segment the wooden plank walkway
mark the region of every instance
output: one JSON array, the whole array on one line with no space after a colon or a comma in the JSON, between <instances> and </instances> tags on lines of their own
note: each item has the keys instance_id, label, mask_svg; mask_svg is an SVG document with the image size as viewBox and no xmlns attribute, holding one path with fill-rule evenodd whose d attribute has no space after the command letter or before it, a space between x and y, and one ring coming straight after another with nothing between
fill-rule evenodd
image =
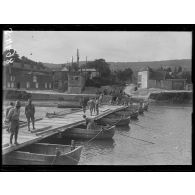
<instances>
[{"instance_id":1,"label":"wooden plank walkway","mask_svg":"<svg viewBox=\"0 0 195 195\"><path fill-rule=\"evenodd\" d=\"M4 129L2 129L2 153L3 155L23 147L39 141L54 134L65 131L66 129L74 127L85 122L82 116L83 116L83 112L82 111L78 111L76 112L70 113L63 116L63 118L43 118L43 119L36 122L35 125L36 129L33 133L29 132L27 126L23 127L19 129L18 139L19 145L10 146L8 145L9 141L10 134ZM89 110L86 111L86 116L91 118L98 119L99 119L109 114L125 108L125 106L108 105L104 105L100 107L99 111L99 115L96 115L90 116Z\"/></svg>"}]
</instances>

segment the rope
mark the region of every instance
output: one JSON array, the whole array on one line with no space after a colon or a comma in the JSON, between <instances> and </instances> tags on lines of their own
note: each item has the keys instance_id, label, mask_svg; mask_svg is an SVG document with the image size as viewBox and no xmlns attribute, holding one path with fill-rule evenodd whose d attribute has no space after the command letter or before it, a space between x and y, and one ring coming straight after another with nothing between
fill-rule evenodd
<instances>
[{"instance_id":1,"label":"rope","mask_svg":"<svg viewBox=\"0 0 195 195\"><path fill-rule=\"evenodd\" d=\"M141 141L152 144L154 144L156 143L148 141L141 139L140 139L133 137L125 135L119 132L120 135L124 136L137 140Z\"/></svg>"},{"instance_id":2,"label":"rope","mask_svg":"<svg viewBox=\"0 0 195 195\"><path fill-rule=\"evenodd\" d=\"M104 129L102 128L100 132L99 132L92 138L86 143L86 145L91 141L95 139Z\"/></svg>"}]
</instances>

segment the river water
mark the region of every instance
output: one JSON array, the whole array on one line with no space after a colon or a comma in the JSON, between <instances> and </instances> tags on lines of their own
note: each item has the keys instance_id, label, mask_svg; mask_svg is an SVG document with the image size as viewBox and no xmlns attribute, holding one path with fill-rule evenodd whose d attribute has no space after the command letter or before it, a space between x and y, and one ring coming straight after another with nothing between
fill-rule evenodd
<instances>
[{"instance_id":1,"label":"river water","mask_svg":"<svg viewBox=\"0 0 195 195\"><path fill-rule=\"evenodd\" d=\"M83 148L79 164L82 165L191 165L191 139L192 127L191 122L192 106L171 105L150 105L148 112L144 112L144 116L139 116L139 121L131 121L129 127L117 128L113 139L109 141L97 140L95 139L87 144L87 140L76 140L76 145L83 145ZM70 142L70 140L67 141L63 140L58 141L65 144Z\"/></svg>"}]
</instances>

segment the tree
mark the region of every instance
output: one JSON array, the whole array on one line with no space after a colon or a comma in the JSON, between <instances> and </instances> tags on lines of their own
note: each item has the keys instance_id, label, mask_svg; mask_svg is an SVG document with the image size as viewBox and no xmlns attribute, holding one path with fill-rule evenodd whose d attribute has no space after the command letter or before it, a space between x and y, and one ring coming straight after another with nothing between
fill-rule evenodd
<instances>
[{"instance_id":1,"label":"tree","mask_svg":"<svg viewBox=\"0 0 195 195\"><path fill-rule=\"evenodd\" d=\"M182 72L182 68L183 67L179 66L177 72L179 72L177 73Z\"/></svg>"},{"instance_id":2,"label":"tree","mask_svg":"<svg viewBox=\"0 0 195 195\"><path fill-rule=\"evenodd\" d=\"M117 76L119 80L124 81L130 81L128 80L132 81L132 78L133 72L131 68L128 68L122 71L121 70L117 72Z\"/></svg>"},{"instance_id":3,"label":"tree","mask_svg":"<svg viewBox=\"0 0 195 195\"><path fill-rule=\"evenodd\" d=\"M182 73L182 77L184 80L185 78L187 83L191 83L191 72L190 71L186 71Z\"/></svg>"},{"instance_id":4,"label":"tree","mask_svg":"<svg viewBox=\"0 0 195 195\"><path fill-rule=\"evenodd\" d=\"M79 68L79 67L77 63L73 63L70 67L69 65L69 71L74 72L78 72Z\"/></svg>"},{"instance_id":5,"label":"tree","mask_svg":"<svg viewBox=\"0 0 195 195\"><path fill-rule=\"evenodd\" d=\"M8 63L12 64L14 62L20 62L21 61L17 52L15 51L17 50L11 49L9 50L5 50L3 53L3 59L6 63L10 64Z\"/></svg>"},{"instance_id":6,"label":"tree","mask_svg":"<svg viewBox=\"0 0 195 195\"><path fill-rule=\"evenodd\" d=\"M109 64L103 59L98 59L92 62L90 62L85 66L88 68L94 68L100 73L100 77L105 77L110 76L111 71L110 70Z\"/></svg>"}]
</instances>

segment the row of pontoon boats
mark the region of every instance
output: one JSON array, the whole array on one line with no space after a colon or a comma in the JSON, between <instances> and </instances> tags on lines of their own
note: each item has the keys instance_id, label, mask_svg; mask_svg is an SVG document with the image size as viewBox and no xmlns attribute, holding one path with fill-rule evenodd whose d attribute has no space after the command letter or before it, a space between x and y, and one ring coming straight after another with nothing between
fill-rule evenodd
<instances>
[{"instance_id":1,"label":"row of pontoon boats","mask_svg":"<svg viewBox=\"0 0 195 195\"><path fill-rule=\"evenodd\" d=\"M75 165L79 162L82 149L82 146L75 146L74 144L68 145L64 145L44 143L35 143L12 152L8 154L3 157L3 164L7 165L11 164L30 165L28 164L37 165ZM125 109L108 115L106 117L99 119L95 121L95 129L86 130L86 125L84 124L78 126L67 130L60 134L60 139L61 138L80 139L112 139L115 133L115 126L128 126L131 120L138 119L138 114L143 114L144 111L148 110L148 104L144 104L146 105L142 107L138 107L137 105L132 105ZM50 114L47 114L48 117L54 116ZM57 139L59 135L57 133L56 137Z\"/></svg>"}]
</instances>

